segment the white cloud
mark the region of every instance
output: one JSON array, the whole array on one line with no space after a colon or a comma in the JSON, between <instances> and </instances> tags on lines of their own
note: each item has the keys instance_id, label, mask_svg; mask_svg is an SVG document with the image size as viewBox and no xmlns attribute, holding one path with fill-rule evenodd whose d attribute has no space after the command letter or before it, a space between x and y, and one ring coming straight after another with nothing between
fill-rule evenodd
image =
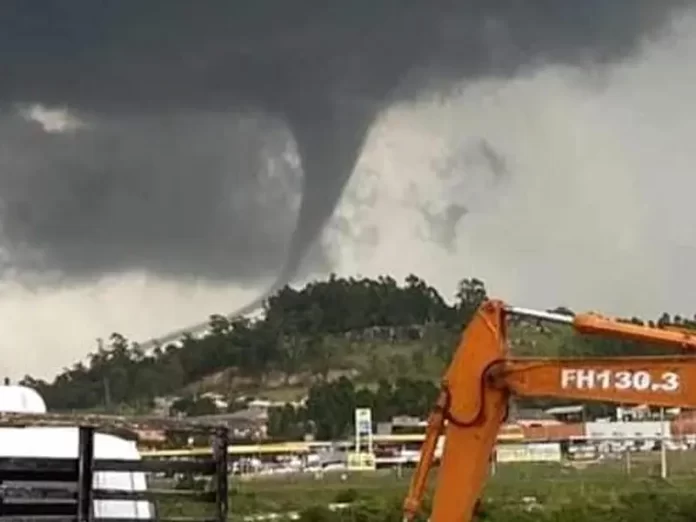
<instances>
[{"instance_id":1,"label":"white cloud","mask_svg":"<svg viewBox=\"0 0 696 522\"><path fill-rule=\"evenodd\" d=\"M211 314L232 310L249 302L257 295L255 289L241 289L234 286L175 282L136 273L106 278L98 282L52 290L33 290L14 283L0 284L0 337L3 356L0 362L0 376L8 375L16 379L28 373L37 376L49 376L64 366L70 366L96 348L96 339L109 337L111 333L118 332L133 340L145 340L204 319Z\"/></svg>"},{"instance_id":2,"label":"white cloud","mask_svg":"<svg viewBox=\"0 0 696 522\"><path fill-rule=\"evenodd\" d=\"M33 121L40 124L45 132L50 133L61 133L72 132L85 126L85 122L79 119L66 108L49 108L41 104L33 104L19 109L22 116L28 120Z\"/></svg>"},{"instance_id":3,"label":"white cloud","mask_svg":"<svg viewBox=\"0 0 696 522\"><path fill-rule=\"evenodd\" d=\"M622 64L595 71L553 66L510 80L487 80L462 84L458 93L442 104L426 103L392 108L374 129L338 216L348 216L354 230L371 230L377 241L358 241L329 228L326 239L340 248L336 259L341 272L369 274L388 272L401 276L414 271L450 295L461 277L482 277L497 296L523 305L547 307L563 304L580 309L590 308L616 314L654 316L663 311L693 313L696 309L696 289L691 276L696 260L696 217L692 202L696 187L693 169L696 164L696 106L692 102L696 71L689 66L696 51L696 18L682 15L671 32ZM498 185L481 183L482 172L463 168L458 183L440 180L433 165L482 138L504 157L511 177ZM461 204L472 211L459 222L452 252L427 240L427 223L413 201L415 196L421 207ZM368 188L378 196L358 210L353 195Z\"/></svg>"}]
</instances>

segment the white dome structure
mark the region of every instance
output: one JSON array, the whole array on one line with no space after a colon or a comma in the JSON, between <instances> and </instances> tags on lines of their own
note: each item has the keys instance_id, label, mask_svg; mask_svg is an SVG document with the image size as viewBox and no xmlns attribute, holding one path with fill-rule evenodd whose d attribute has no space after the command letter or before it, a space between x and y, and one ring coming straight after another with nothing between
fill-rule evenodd
<instances>
[{"instance_id":1,"label":"white dome structure","mask_svg":"<svg viewBox=\"0 0 696 522\"><path fill-rule=\"evenodd\" d=\"M47 412L46 404L41 395L35 390L26 386L16 385L0 385L0 412L25 413L34 413L39 414Z\"/></svg>"}]
</instances>

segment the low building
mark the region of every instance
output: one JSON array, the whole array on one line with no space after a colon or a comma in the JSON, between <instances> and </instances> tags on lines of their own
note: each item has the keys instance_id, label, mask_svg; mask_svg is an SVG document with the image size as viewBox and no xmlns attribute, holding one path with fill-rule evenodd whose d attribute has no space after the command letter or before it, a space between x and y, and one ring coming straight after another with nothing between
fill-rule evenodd
<instances>
[{"instance_id":1,"label":"low building","mask_svg":"<svg viewBox=\"0 0 696 522\"><path fill-rule=\"evenodd\" d=\"M193 420L209 424L217 424L226 426L229 430L230 436L233 439L258 440L266 438L267 434L268 414L267 410L260 408L249 408L233 412L216 414L194 417Z\"/></svg>"},{"instance_id":2,"label":"low building","mask_svg":"<svg viewBox=\"0 0 696 522\"><path fill-rule=\"evenodd\" d=\"M511 408L508 418L508 422L527 427L536 427L562 424L552 415L543 410L539 409Z\"/></svg>"},{"instance_id":3,"label":"low building","mask_svg":"<svg viewBox=\"0 0 696 522\"><path fill-rule=\"evenodd\" d=\"M586 415L585 406L581 404L576 405L560 406L549 408L544 412L559 421L568 423L577 422L586 422Z\"/></svg>"}]
</instances>

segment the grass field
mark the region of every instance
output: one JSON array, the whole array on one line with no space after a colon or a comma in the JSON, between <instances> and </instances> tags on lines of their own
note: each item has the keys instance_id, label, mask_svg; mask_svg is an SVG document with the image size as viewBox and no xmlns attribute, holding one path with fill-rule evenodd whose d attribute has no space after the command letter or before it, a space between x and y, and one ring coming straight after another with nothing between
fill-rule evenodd
<instances>
[{"instance_id":1,"label":"grass field","mask_svg":"<svg viewBox=\"0 0 696 522\"><path fill-rule=\"evenodd\" d=\"M526 499L533 498L542 506L553 509L580 502L611 505L627 495L659 492L661 496L696 490L696 452L668 452L668 480L660 479L660 456L658 452L631 455L630 472L624 458L591 465L582 470L556 464L509 464L497 466L486 487L485 500L506 505L523 505ZM312 506L341 502L368 500L375 497L399 501L405 494L410 476L408 469L399 474L396 470L381 470L377 472L351 473L327 473L322 478L302 475L234 480L230 501L232 515L245 515L256 513L299 511Z\"/></svg>"},{"instance_id":2,"label":"grass field","mask_svg":"<svg viewBox=\"0 0 696 522\"><path fill-rule=\"evenodd\" d=\"M506 522L512 520L594 521L643 522L651 521L672 522L693 519L696 507L696 452L668 452L668 479L660 479L660 456L658 452L645 454L632 454L629 468L624 458L593 464L583 469L557 464L514 464L498 465L487 483L484 496L484 505L500 510L486 520ZM250 515L300 513L326 508L331 503L352 503L357 506L372 505L373 515L325 514L317 519L316 514L301 519L317 522L326 518L336 521L398 520L399 506L407 490L410 474L409 470L382 470L375 472L349 473L327 473L320 477L304 474L248 478L230 477L230 520L248 520ZM202 514L195 505L178 502L160 506L160 515L175 516L189 516ZM596 512L588 513L588 509L619 510L614 514L598 516ZM529 505L537 507L536 518L529 518ZM375 502L379 504L385 513L374 514ZM681 506L679 513L669 511L669 506ZM567 517L557 514L571 511L576 515ZM646 514L653 506L656 513ZM683 511L693 514L684 517Z\"/></svg>"}]
</instances>

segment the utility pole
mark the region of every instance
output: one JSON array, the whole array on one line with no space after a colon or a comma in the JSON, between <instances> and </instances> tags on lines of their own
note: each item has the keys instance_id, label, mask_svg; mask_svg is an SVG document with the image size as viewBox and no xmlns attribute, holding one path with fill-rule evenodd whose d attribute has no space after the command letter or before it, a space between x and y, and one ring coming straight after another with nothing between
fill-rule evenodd
<instances>
[{"instance_id":1,"label":"utility pole","mask_svg":"<svg viewBox=\"0 0 696 522\"><path fill-rule=\"evenodd\" d=\"M660 446L661 454L661 478L666 480L667 476L667 468L666 447L665 428L665 424L664 407L660 407L660 418L661 448Z\"/></svg>"}]
</instances>

